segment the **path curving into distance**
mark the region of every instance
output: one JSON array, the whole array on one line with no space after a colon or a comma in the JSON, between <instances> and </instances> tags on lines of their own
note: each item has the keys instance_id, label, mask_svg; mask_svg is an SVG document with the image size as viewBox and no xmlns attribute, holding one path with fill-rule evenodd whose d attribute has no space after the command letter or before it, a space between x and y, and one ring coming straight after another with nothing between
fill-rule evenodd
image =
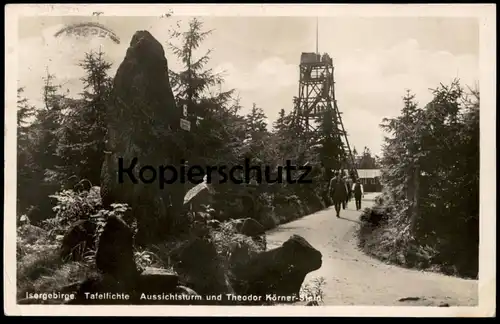
<instances>
[{"instance_id":1,"label":"path curving into distance","mask_svg":"<svg viewBox=\"0 0 500 324\"><path fill-rule=\"evenodd\" d=\"M295 221L277 227L267 233L268 249L279 246L293 234L301 235L323 254L323 263L321 268L308 274L304 282L308 282L315 277L324 277L326 282L323 288L325 296L323 300L324 305L387 306L475 306L478 302L478 281L458 278L430 272L414 270L386 264L369 256L357 249L357 240L356 235L359 224L358 220L361 212L355 210L355 204L353 199L348 205L346 210L341 211L341 218L336 218L333 206ZM366 193L362 208L371 206L376 195Z\"/></svg>"}]
</instances>

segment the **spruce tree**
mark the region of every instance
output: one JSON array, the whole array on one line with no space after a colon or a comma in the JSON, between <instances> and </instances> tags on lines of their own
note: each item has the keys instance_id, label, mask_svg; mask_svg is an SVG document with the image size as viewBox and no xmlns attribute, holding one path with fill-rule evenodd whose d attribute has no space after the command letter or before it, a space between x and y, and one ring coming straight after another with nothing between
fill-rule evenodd
<instances>
[{"instance_id":1,"label":"spruce tree","mask_svg":"<svg viewBox=\"0 0 500 324\"><path fill-rule=\"evenodd\" d=\"M205 39L212 34L212 30L204 30L203 22L196 18L189 20L187 31L181 32L176 30L170 31L171 37L180 40L180 45L176 45L171 42L168 43L168 48L183 63L183 70L177 72L170 70L169 75L172 88L177 104L180 108L187 107L186 116L182 117L191 123L191 131L184 133L184 138L190 155L185 157L192 164L198 164L215 158L215 152L222 150L221 136L227 139L227 118L232 119L228 111L233 90L221 91L223 80L221 73L214 73L212 69L204 68L210 59L211 49L198 57L197 52Z\"/></svg>"},{"instance_id":2,"label":"spruce tree","mask_svg":"<svg viewBox=\"0 0 500 324\"><path fill-rule=\"evenodd\" d=\"M61 175L56 168L60 163L60 158L56 155L59 137L58 133L63 119L63 114L65 102L65 97L59 93L60 86L55 84L55 76L51 74L47 71L47 75L43 79L44 83L43 90L43 107L37 109L34 115L35 119L31 125L30 154L31 163L29 164L32 168L29 180L23 181L19 190L24 193L28 192L26 200L22 204L24 208L30 208L29 216L32 223L36 223L41 220L52 216L52 211L53 203L48 196L60 189Z\"/></svg>"},{"instance_id":3,"label":"spruce tree","mask_svg":"<svg viewBox=\"0 0 500 324\"><path fill-rule=\"evenodd\" d=\"M106 126L105 121L105 110L112 85L112 79L108 74L111 64L104 59L104 52L100 51L86 53L84 58L79 64L86 74L80 79L83 83L83 91L79 100L70 100L65 120L60 132L60 141L58 149L58 156L62 159L61 170L68 178L76 177L77 181L87 180L93 185L99 185L100 179L100 170L104 159Z\"/></svg>"},{"instance_id":4,"label":"spruce tree","mask_svg":"<svg viewBox=\"0 0 500 324\"><path fill-rule=\"evenodd\" d=\"M32 119L35 115L35 108L29 104L28 100L23 96L24 88L17 88L17 204L19 213L24 213L30 204L34 203L30 198L33 183L34 173L36 169L33 159L33 134Z\"/></svg>"}]
</instances>

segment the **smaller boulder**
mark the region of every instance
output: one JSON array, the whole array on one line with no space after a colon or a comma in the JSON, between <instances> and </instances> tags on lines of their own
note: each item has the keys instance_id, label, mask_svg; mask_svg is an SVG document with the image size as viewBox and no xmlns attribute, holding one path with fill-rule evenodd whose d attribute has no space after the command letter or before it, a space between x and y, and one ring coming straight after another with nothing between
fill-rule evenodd
<instances>
[{"instance_id":1,"label":"smaller boulder","mask_svg":"<svg viewBox=\"0 0 500 324\"><path fill-rule=\"evenodd\" d=\"M230 268L237 268L237 267L242 265L249 261L252 256L256 253L252 251L248 245L243 243L236 242L232 244L231 244L229 248L229 257L228 259Z\"/></svg>"},{"instance_id":2,"label":"smaller boulder","mask_svg":"<svg viewBox=\"0 0 500 324\"><path fill-rule=\"evenodd\" d=\"M110 275L119 280L134 282L139 274L139 272L135 263L133 245L133 231L120 217L114 216L110 216L107 220L99 239L99 242L96 254L96 266L102 273Z\"/></svg>"},{"instance_id":3,"label":"smaller boulder","mask_svg":"<svg viewBox=\"0 0 500 324\"><path fill-rule=\"evenodd\" d=\"M79 220L72 225L69 230L64 236L61 243L61 249L60 256L65 261L81 261L86 251L95 249L95 235L97 227L95 223L89 220Z\"/></svg>"},{"instance_id":4,"label":"smaller boulder","mask_svg":"<svg viewBox=\"0 0 500 324\"><path fill-rule=\"evenodd\" d=\"M248 236L253 237L259 236L265 234L265 230L264 226L254 219L250 218L245 218L243 219L238 219L235 223L235 228L238 233Z\"/></svg>"}]
</instances>

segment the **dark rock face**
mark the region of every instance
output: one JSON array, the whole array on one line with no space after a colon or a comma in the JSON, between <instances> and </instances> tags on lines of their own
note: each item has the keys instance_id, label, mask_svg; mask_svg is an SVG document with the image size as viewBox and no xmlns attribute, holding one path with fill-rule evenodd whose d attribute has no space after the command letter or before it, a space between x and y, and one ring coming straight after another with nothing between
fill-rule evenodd
<instances>
[{"instance_id":1,"label":"dark rock face","mask_svg":"<svg viewBox=\"0 0 500 324\"><path fill-rule=\"evenodd\" d=\"M123 220L118 217L112 216L108 218L100 237L96 255L96 266L103 274L107 274L119 281L127 282L134 281L139 274L135 263L133 251L133 232Z\"/></svg>"},{"instance_id":2,"label":"dark rock face","mask_svg":"<svg viewBox=\"0 0 500 324\"><path fill-rule=\"evenodd\" d=\"M87 220L79 220L72 225L68 232L64 235L61 246L61 250L60 255L62 260L67 261L81 261L84 253L89 250L95 248L95 243L94 236L97 228L94 222Z\"/></svg>"},{"instance_id":3,"label":"dark rock face","mask_svg":"<svg viewBox=\"0 0 500 324\"><path fill-rule=\"evenodd\" d=\"M217 254L215 247L212 243L204 239L196 238L171 252L170 259L174 269L181 276L181 284L191 288L198 293L203 295L208 294L223 294L232 292L231 286Z\"/></svg>"},{"instance_id":4,"label":"dark rock face","mask_svg":"<svg viewBox=\"0 0 500 324\"><path fill-rule=\"evenodd\" d=\"M234 268L232 272L234 276L233 285L236 293L244 295L250 294L264 296L267 294L275 294L283 296L298 295L301 286L307 274L312 271L319 269L322 264L322 254L314 248L302 237L298 235L292 235L281 247L260 253L252 257L249 261Z\"/></svg>"},{"instance_id":5,"label":"dark rock face","mask_svg":"<svg viewBox=\"0 0 500 324\"><path fill-rule=\"evenodd\" d=\"M159 180L162 176L158 170L160 165L174 165L179 170L179 163L182 158L183 144L173 138L181 132L180 127L181 111L176 106L169 81L167 60L161 44L147 31L138 31L133 36L125 57L118 69L114 81L113 90L107 109L107 122L106 155L101 171L101 196L105 207L112 203L127 203L132 208L131 212L138 222L138 230L136 241L140 245L150 243L164 237L168 231L174 231L179 219L183 204L184 188L179 180L160 188ZM146 165L156 168L156 179L150 183L143 183L139 177L139 170ZM119 183L118 172L119 158L123 158L123 169L129 169L133 159L137 158L137 164L132 172L135 179L131 179L127 173L123 173L123 183ZM144 173L145 179L153 179L153 172L149 170ZM170 180L173 173L166 171L165 177Z\"/></svg>"},{"instance_id":6,"label":"dark rock face","mask_svg":"<svg viewBox=\"0 0 500 324\"><path fill-rule=\"evenodd\" d=\"M253 250L246 244L240 244L236 243L231 244L229 248L230 254L228 260L230 269L238 269L238 267L245 265L253 256L259 253L259 252ZM261 250L264 251L266 250Z\"/></svg>"}]
</instances>

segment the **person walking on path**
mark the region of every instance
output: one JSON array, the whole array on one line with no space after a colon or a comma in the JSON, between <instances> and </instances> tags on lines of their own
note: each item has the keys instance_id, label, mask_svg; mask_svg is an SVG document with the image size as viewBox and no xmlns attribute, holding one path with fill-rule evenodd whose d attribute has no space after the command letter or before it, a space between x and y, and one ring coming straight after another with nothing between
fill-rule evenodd
<instances>
[{"instance_id":1,"label":"person walking on path","mask_svg":"<svg viewBox=\"0 0 500 324\"><path fill-rule=\"evenodd\" d=\"M347 190L347 197L345 205L347 205L352 198L352 194L353 194L352 190L353 186L353 181L351 177L347 175L344 178L345 184L346 182Z\"/></svg>"},{"instance_id":2,"label":"person walking on path","mask_svg":"<svg viewBox=\"0 0 500 324\"><path fill-rule=\"evenodd\" d=\"M363 186L358 179L354 185L353 184L352 190L354 194L356 206L356 210L360 210L361 208L361 200L364 196L364 191Z\"/></svg>"},{"instance_id":3,"label":"person walking on path","mask_svg":"<svg viewBox=\"0 0 500 324\"><path fill-rule=\"evenodd\" d=\"M345 204L347 197L347 187L340 174L337 175L337 176L331 179L330 184L330 190L336 213L336 217L340 218L340 212L341 206L344 206L344 210L345 208Z\"/></svg>"}]
</instances>

